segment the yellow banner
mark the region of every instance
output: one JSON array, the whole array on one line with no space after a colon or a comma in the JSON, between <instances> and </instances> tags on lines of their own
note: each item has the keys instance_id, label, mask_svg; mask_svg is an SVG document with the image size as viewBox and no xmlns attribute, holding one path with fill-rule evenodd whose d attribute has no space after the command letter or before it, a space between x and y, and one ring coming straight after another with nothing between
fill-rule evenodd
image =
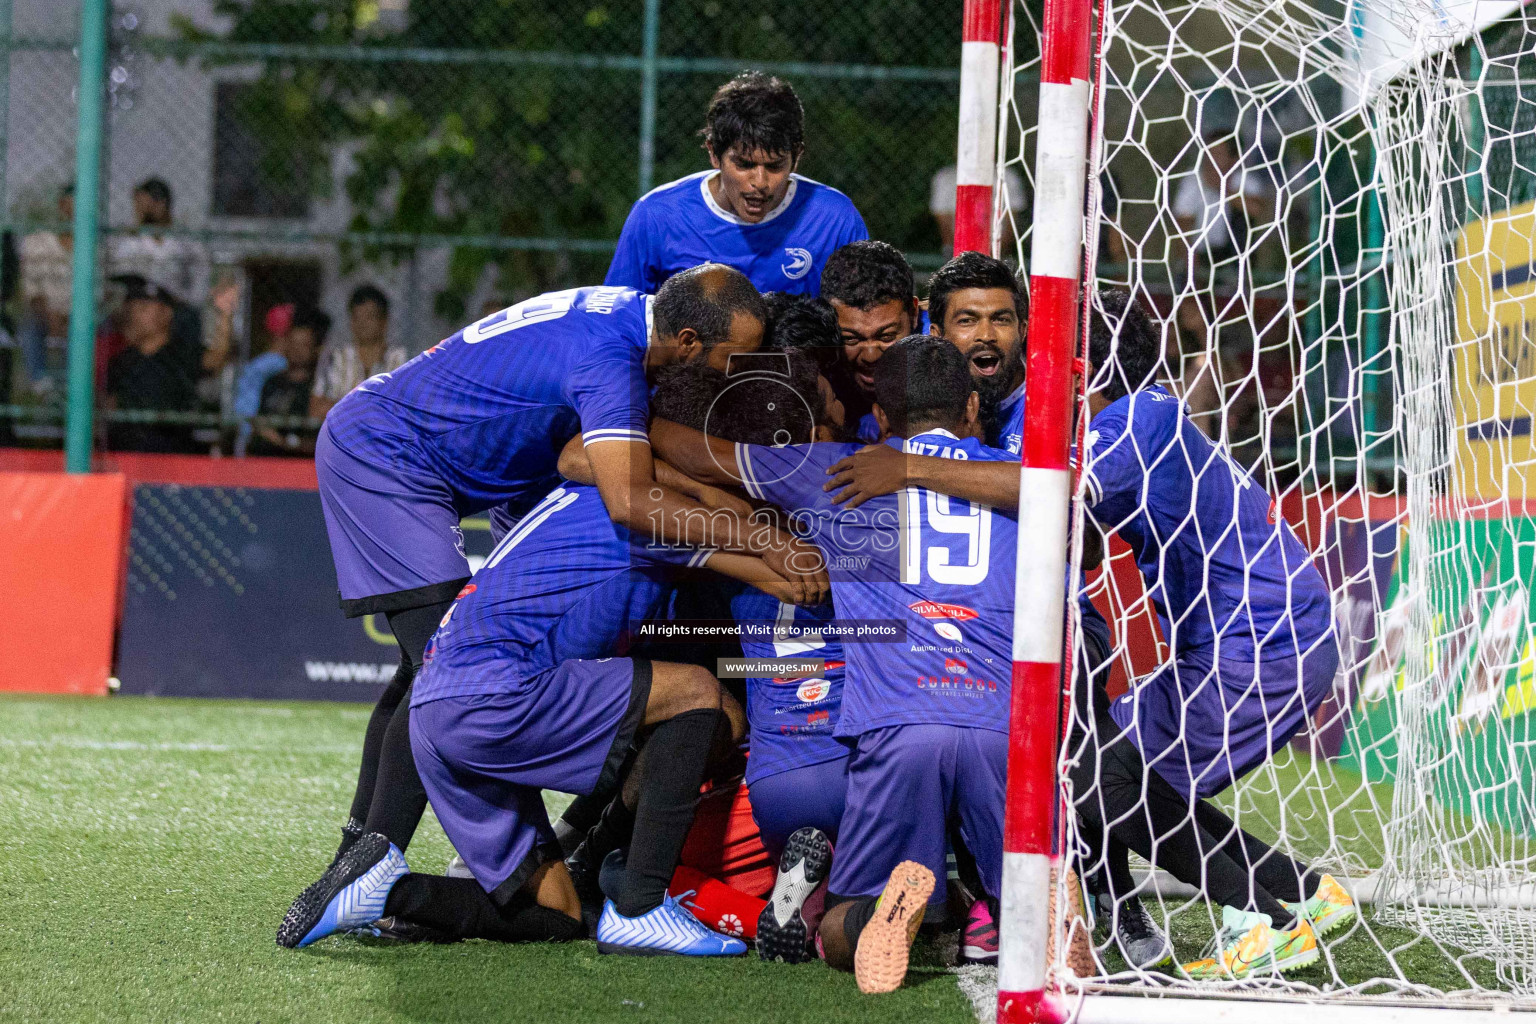
<instances>
[{"instance_id":1,"label":"yellow banner","mask_svg":"<svg viewBox=\"0 0 1536 1024\"><path fill-rule=\"evenodd\" d=\"M1536 203L1530 203L1465 226L1457 247L1457 338L1454 354L1454 415L1458 440L1456 452L1459 493L1464 497L1521 499L1536 498L1536 449L1532 442L1532 424L1536 411Z\"/></svg>"}]
</instances>

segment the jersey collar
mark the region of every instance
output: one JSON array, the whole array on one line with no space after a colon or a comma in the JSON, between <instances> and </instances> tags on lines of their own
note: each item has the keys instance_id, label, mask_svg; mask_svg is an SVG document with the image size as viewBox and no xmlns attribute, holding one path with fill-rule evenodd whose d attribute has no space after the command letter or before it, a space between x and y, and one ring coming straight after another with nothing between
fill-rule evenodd
<instances>
[{"instance_id":1,"label":"jersey collar","mask_svg":"<svg viewBox=\"0 0 1536 1024\"><path fill-rule=\"evenodd\" d=\"M755 223L748 222L720 206L713 197L709 183L720 174L719 170L714 170L703 175L700 180L700 191L707 209L722 220L735 225L747 228L758 227L767 224L789 208L793 202L797 191L800 175L791 174L788 188L781 202L760 221Z\"/></svg>"},{"instance_id":2,"label":"jersey collar","mask_svg":"<svg viewBox=\"0 0 1536 1024\"><path fill-rule=\"evenodd\" d=\"M1009 415L1024 399L1025 385L1022 384L998 404L998 412L1005 415Z\"/></svg>"},{"instance_id":3,"label":"jersey collar","mask_svg":"<svg viewBox=\"0 0 1536 1024\"><path fill-rule=\"evenodd\" d=\"M934 428L913 436L910 440L937 435L942 436L951 440L959 442L960 438L945 428Z\"/></svg>"}]
</instances>

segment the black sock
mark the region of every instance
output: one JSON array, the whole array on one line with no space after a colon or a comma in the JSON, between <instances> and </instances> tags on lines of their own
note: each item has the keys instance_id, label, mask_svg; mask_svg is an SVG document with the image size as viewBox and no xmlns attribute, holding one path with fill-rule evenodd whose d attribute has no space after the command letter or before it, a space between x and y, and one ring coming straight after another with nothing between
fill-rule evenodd
<instances>
[{"instance_id":1,"label":"black sock","mask_svg":"<svg viewBox=\"0 0 1536 1024\"><path fill-rule=\"evenodd\" d=\"M359 774L348 819L360 823L367 818L377 779L380 756L389 724L405 698L414 677L414 669L409 655L402 646L400 661L394 676L376 703L366 728Z\"/></svg>"},{"instance_id":2,"label":"black sock","mask_svg":"<svg viewBox=\"0 0 1536 1024\"><path fill-rule=\"evenodd\" d=\"M500 909L475 880L413 873L401 877L392 889L386 902L384 916L396 916L413 923L431 928L453 939L479 938L506 942L567 941L581 934L582 924L558 911L539 905L522 892Z\"/></svg>"},{"instance_id":3,"label":"black sock","mask_svg":"<svg viewBox=\"0 0 1536 1024\"><path fill-rule=\"evenodd\" d=\"M378 780L364 830L381 833L403 851L408 847L427 805L427 796L416 769L409 733L409 711L403 707L392 721L386 733L378 767Z\"/></svg>"},{"instance_id":4,"label":"black sock","mask_svg":"<svg viewBox=\"0 0 1536 1024\"><path fill-rule=\"evenodd\" d=\"M878 906L878 897L866 896L855 899L843 918L844 939L850 953L857 950L859 937L864 929L872 919Z\"/></svg>"},{"instance_id":5,"label":"black sock","mask_svg":"<svg viewBox=\"0 0 1536 1024\"><path fill-rule=\"evenodd\" d=\"M364 811L365 831L381 833L403 851L408 847L427 805L426 793L419 779L410 745L408 712L410 688L409 681L400 700L399 713L393 715L387 723L377 751L371 797ZM388 614L388 621L405 658L410 660L412 679L421 666L425 648L450 603L446 601Z\"/></svg>"},{"instance_id":6,"label":"black sock","mask_svg":"<svg viewBox=\"0 0 1536 1024\"><path fill-rule=\"evenodd\" d=\"M719 709L701 709L684 713L657 726L646 740L635 769L639 773L639 793L627 863L625 891L614 901L616 909L627 918L644 915L662 903L692 822L718 723L725 717Z\"/></svg>"},{"instance_id":7,"label":"black sock","mask_svg":"<svg viewBox=\"0 0 1536 1024\"><path fill-rule=\"evenodd\" d=\"M597 822L589 831L578 848L580 857L587 865L596 870L608 854L631 843L635 828L635 809L624 804L623 793L615 794Z\"/></svg>"}]
</instances>

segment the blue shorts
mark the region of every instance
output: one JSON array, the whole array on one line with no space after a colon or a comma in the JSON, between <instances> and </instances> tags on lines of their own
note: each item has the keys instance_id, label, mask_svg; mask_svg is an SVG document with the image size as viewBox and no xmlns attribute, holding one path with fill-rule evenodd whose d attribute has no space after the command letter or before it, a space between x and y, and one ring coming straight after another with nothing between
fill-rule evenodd
<instances>
[{"instance_id":1,"label":"blue shorts","mask_svg":"<svg viewBox=\"0 0 1536 1024\"><path fill-rule=\"evenodd\" d=\"M934 872L936 884L931 903L943 903L947 895L947 831L954 822L974 859L987 896L1000 896L1007 751L1007 736L1001 732L971 727L931 724L886 726L861 734L849 764L847 804L842 820L829 885L830 892L842 897L875 896L882 891L893 868L904 859L918 861Z\"/></svg>"},{"instance_id":2,"label":"blue shorts","mask_svg":"<svg viewBox=\"0 0 1536 1024\"><path fill-rule=\"evenodd\" d=\"M790 837L799 828L813 827L823 831L836 843L846 800L849 754L845 751L836 759L781 771L760 777L749 784L749 800L763 845L776 862Z\"/></svg>"},{"instance_id":3,"label":"blue shorts","mask_svg":"<svg viewBox=\"0 0 1536 1024\"><path fill-rule=\"evenodd\" d=\"M1201 800L1221 792L1267 759L1294 736L1333 689L1338 660L1338 646L1330 633L1301 658L1215 659L1208 650L1186 651L1136 683L1109 706L1110 715L1140 749L1144 761L1180 793Z\"/></svg>"},{"instance_id":4,"label":"blue shorts","mask_svg":"<svg viewBox=\"0 0 1536 1024\"><path fill-rule=\"evenodd\" d=\"M350 616L401 610L452 599L471 573L465 554L459 514L448 486L428 473L383 469L346 451L334 442L327 426L322 426L316 445L317 478L344 611Z\"/></svg>"},{"instance_id":5,"label":"blue shorts","mask_svg":"<svg viewBox=\"0 0 1536 1024\"><path fill-rule=\"evenodd\" d=\"M541 800L544 788L580 795L612 785L643 719L652 679L648 660L614 659L570 661L532 677L518 691L446 697L411 708L410 737L418 772L443 830L483 888L502 905L514 895L541 864L562 855Z\"/></svg>"}]
</instances>

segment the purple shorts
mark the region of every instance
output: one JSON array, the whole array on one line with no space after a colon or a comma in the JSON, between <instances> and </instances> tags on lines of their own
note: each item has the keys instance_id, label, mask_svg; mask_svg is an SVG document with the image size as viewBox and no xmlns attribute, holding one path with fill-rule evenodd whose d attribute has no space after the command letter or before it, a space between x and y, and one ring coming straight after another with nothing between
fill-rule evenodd
<instances>
[{"instance_id":1,"label":"purple shorts","mask_svg":"<svg viewBox=\"0 0 1536 1024\"><path fill-rule=\"evenodd\" d=\"M1110 705L1110 715L1141 750L1144 761L1181 794L1203 799L1221 792L1288 743L1333 689L1338 662L1338 648L1330 633L1301 658L1215 659L1206 651L1186 651L1139 681Z\"/></svg>"},{"instance_id":2,"label":"purple shorts","mask_svg":"<svg viewBox=\"0 0 1536 1024\"><path fill-rule=\"evenodd\" d=\"M561 855L542 801L542 789L582 795L612 784L642 722L650 691L651 669L648 660L614 659L569 661L520 682L518 691L444 697L411 708L410 737L419 775L445 833L483 888L504 905L540 865Z\"/></svg>"},{"instance_id":3,"label":"purple shorts","mask_svg":"<svg viewBox=\"0 0 1536 1024\"><path fill-rule=\"evenodd\" d=\"M974 859L987 896L1000 896L1007 751L1006 734L979 728L933 724L907 724L880 728L860 734L849 764L847 799L829 883L830 892L843 897L880 895L893 868L903 860L914 860L933 870L936 884L931 903L943 903L947 895L947 826L958 822L960 834Z\"/></svg>"},{"instance_id":4,"label":"purple shorts","mask_svg":"<svg viewBox=\"0 0 1536 1024\"><path fill-rule=\"evenodd\" d=\"M338 447L324 425L317 440L316 461L318 484L344 612L350 617L401 610L452 599L471 574L465 554L459 514L448 486L429 474L399 469L383 469Z\"/></svg>"},{"instance_id":5,"label":"purple shorts","mask_svg":"<svg viewBox=\"0 0 1536 1024\"><path fill-rule=\"evenodd\" d=\"M836 843L846 802L849 756L846 752L842 757L809 765L790 768L760 777L749 784L749 796L754 820L758 827L763 845L775 860L781 855L789 837L800 828L813 827L823 831Z\"/></svg>"}]
</instances>

